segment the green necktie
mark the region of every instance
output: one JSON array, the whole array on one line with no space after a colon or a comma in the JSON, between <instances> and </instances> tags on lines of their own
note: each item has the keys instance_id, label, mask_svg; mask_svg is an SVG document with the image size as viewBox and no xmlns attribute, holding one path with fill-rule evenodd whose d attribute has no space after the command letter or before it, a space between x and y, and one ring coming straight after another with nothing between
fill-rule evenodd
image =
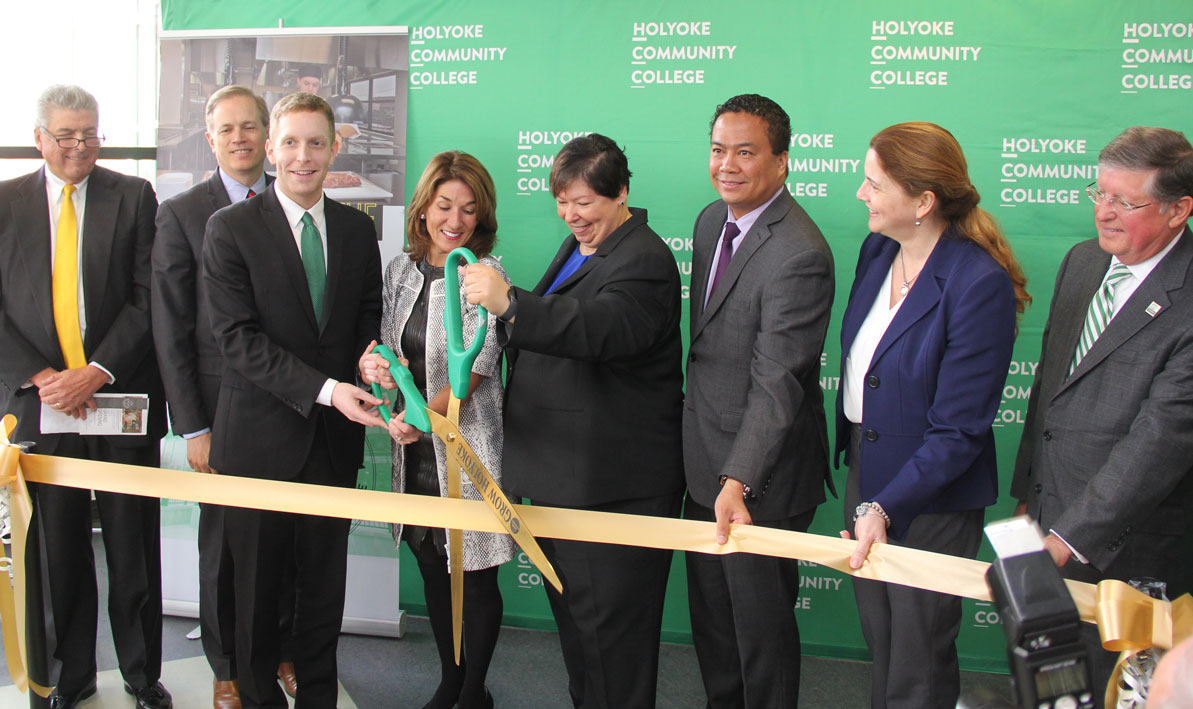
<instances>
[{"instance_id":1,"label":"green necktie","mask_svg":"<svg viewBox=\"0 0 1193 709\"><path fill-rule=\"evenodd\" d=\"M305 211L302 217L303 228L301 234L301 255L308 285L317 321L321 319L323 311L323 301L325 290L325 264L323 246L319 232L310 213Z\"/></svg>"},{"instance_id":2,"label":"green necktie","mask_svg":"<svg viewBox=\"0 0 1193 709\"><path fill-rule=\"evenodd\" d=\"M1083 328L1069 372L1073 372L1107 326L1114 314L1114 291L1119 282L1132 275L1128 267L1121 263L1115 263L1108 271L1101 285L1091 301Z\"/></svg>"}]
</instances>

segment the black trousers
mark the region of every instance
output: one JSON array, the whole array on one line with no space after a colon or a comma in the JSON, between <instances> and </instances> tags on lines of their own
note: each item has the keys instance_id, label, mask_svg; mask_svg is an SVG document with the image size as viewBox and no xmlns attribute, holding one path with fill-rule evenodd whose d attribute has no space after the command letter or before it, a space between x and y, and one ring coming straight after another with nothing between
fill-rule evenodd
<instances>
[{"instance_id":1,"label":"black trousers","mask_svg":"<svg viewBox=\"0 0 1193 709\"><path fill-rule=\"evenodd\" d=\"M540 538L540 544L564 585L563 595L546 585L546 591L558 630L562 652L569 677L569 691L575 707L589 709L654 707L655 703L662 616L672 552L665 550ZM582 508L596 511L677 518L682 498L678 493L658 497L623 501Z\"/></svg>"},{"instance_id":2,"label":"black trousers","mask_svg":"<svg viewBox=\"0 0 1193 709\"><path fill-rule=\"evenodd\" d=\"M237 679L235 637L235 594L233 556L225 528L225 506L201 503L198 531L199 569L199 610L202 647L216 680L228 681ZM292 563L286 570L282 579L282 595L279 601L279 629L281 640L280 659L284 661L292 661L292 634L294 610L294 585L295 569Z\"/></svg>"},{"instance_id":3,"label":"black trousers","mask_svg":"<svg viewBox=\"0 0 1193 709\"><path fill-rule=\"evenodd\" d=\"M76 693L96 677L96 636L98 617L98 591L91 533L90 490L29 483L34 509L33 522L41 537L45 587L43 595L49 608L46 637L50 681L64 694ZM160 499L96 491L109 578L108 612L120 671L125 681L138 688L154 684L160 678L162 618L160 555ZM158 468L161 453L157 442L137 448L115 447L101 437L64 435L54 455Z\"/></svg>"},{"instance_id":4,"label":"black trousers","mask_svg":"<svg viewBox=\"0 0 1193 709\"><path fill-rule=\"evenodd\" d=\"M338 689L337 650L345 597L347 545L350 520L243 508L226 507L225 524L233 555L236 600L235 621L237 678L243 707L287 708L287 700L276 678L283 642L278 620L284 597L291 589L296 593L293 635L293 658L298 689L296 708L335 708ZM294 482L343 487L352 483L335 474L321 425L308 460ZM291 564L297 568L292 589L286 587L285 576Z\"/></svg>"},{"instance_id":5,"label":"black trousers","mask_svg":"<svg viewBox=\"0 0 1193 709\"><path fill-rule=\"evenodd\" d=\"M904 586L854 578L853 586L864 638L873 658L871 708L950 709L956 705L960 691L960 671L955 642L959 632L962 614L962 599L957 596L914 589ZM918 515L913 521L905 539L890 544L974 559L981 543L984 509L965 511ZM853 530L853 513L860 500L858 471L851 464L845 492L845 529ZM856 430L851 439L851 461L859 461Z\"/></svg>"},{"instance_id":6,"label":"black trousers","mask_svg":"<svg viewBox=\"0 0 1193 709\"><path fill-rule=\"evenodd\" d=\"M688 552L686 556L689 600L693 640L710 708L790 708L798 705L801 656L800 636L794 610L799 590L799 573L797 560L742 553L716 555ZM755 523L759 526L803 532L810 526L815 513L815 508L790 518ZM689 496L685 503L684 518L701 521L715 521L714 511L698 504Z\"/></svg>"}]
</instances>

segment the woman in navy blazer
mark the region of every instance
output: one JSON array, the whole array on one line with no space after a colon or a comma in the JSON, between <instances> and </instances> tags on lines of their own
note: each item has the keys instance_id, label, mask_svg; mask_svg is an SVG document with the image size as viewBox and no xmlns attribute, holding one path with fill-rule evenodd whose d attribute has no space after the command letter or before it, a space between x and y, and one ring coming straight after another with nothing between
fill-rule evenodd
<instances>
[{"instance_id":1,"label":"woman in navy blazer","mask_svg":"<svg viewBox=\"0 0 1193 709\"><path fill-rule=\"evenodd\" d=\"M873 542L891 543L958 556L975 557L980 544L984 509L997 499L997 471L992 423L999 405L1016 333L1016 317L1030 300L1022 272L996 222L979 204L960 146L949 132L935 124L916 122L887 127L872 139L858 198L868 206L870 233L863 243L842 327L842 389L837 404L837 458L844 450L848 466L845 522L859 542L850 566L860 568ZM872 707L954 707L959 693L959 671L955 643L961 620L961 601L956 597L871 581L853 581L864 636L873 656Z\"/></svg>"}]
</instances>

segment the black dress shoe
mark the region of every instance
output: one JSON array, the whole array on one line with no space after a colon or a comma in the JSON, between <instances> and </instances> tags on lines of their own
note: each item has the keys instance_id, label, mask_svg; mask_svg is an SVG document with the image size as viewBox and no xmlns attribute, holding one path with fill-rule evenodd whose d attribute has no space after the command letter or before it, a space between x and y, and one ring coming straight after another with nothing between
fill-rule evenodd
<instances>
[{"instance_id":1,"label":"black dress shoe","mask_svg":"<svg viewBox=\"0 0 1193 709\"><path fill-rule=\"evenodd\" d=\"M125 681L124 689L127 693L135 697L137 709L172 709L173 705L171 695L160 682L144 688L134 688Z\"/></svg>"},{"instance_id":2,"label":"black dress shoe","mask_svg":"<svg viewBox=\"0 0 1193 709\"><path fill-rule=\"evenodd\" d=\"M95 679L93 679L88 686L81 690L73 693L68 694L60 693L57 688L52 692L48 700L50 709L72 709L78 704L96 694L97 689Z\"/></svg>"}]
</instances>

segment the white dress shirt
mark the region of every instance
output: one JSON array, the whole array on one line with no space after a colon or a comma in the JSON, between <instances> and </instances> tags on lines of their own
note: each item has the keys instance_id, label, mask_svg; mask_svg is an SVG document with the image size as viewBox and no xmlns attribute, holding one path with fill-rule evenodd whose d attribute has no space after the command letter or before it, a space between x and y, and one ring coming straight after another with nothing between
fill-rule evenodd
<instances>
[{"instance_id":1,"label":"white dress shirt","mask_svg":"<svg viewBox=\"0 0 1193 709\"><path fill-rule=\"evenodd\" d=\"M309 209L305 209L285 195L275 182L274 191L283 209L288 223L291 228L296 247L301 258L301 237L303 225L302 220L303 215L309 212L319 232L321 242L324 253L324 264L328 263L327 244L327 231L324 206L326 200L322 195L318 202ZM329 377L322 387L316 399L317 403L327 406L332 404L331 398L335 385L339 382Z\"/></svg>"}]
</instances>

